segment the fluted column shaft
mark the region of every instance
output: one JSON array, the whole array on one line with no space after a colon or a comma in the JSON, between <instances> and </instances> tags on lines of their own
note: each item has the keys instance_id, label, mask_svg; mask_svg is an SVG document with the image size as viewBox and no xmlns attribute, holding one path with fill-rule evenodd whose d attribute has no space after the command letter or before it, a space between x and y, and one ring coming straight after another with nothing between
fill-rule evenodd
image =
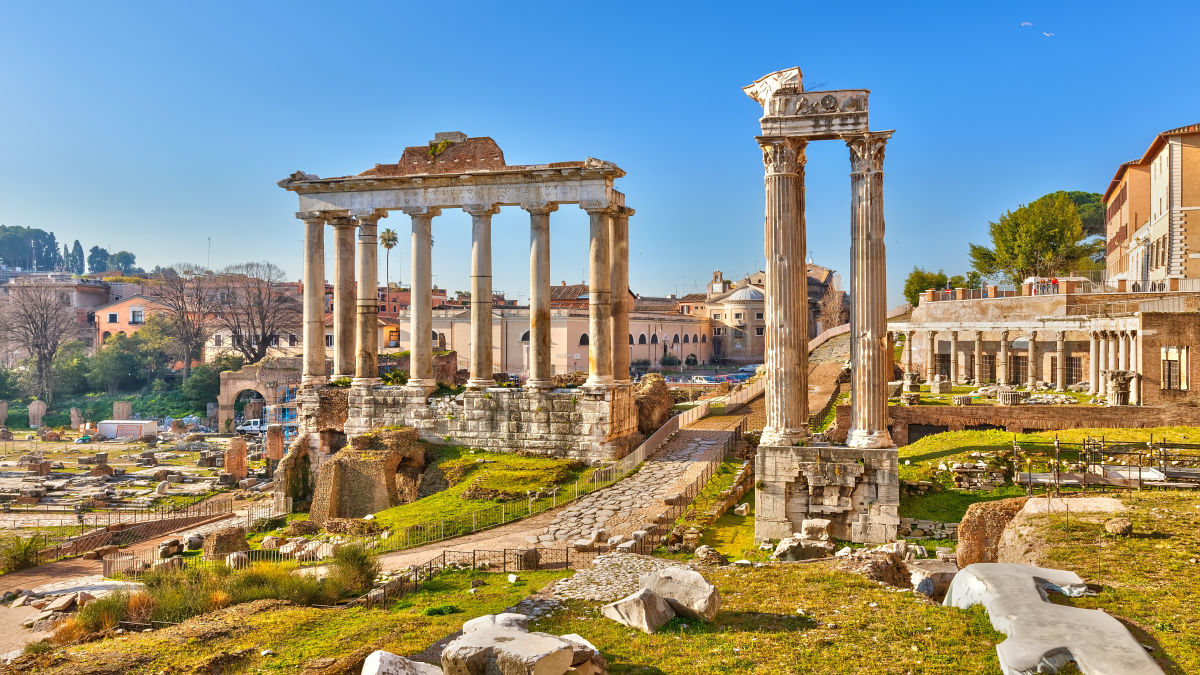
<instances>
[{"instance_id":1,"label":"fluted column shaft","mask_svg":"<svg viewBox=\"0 0 1200 675\"><path fill-rule=\"evenodd\" d=\"M618 207L611 219L612 228L610 246L611 283L612 299L612 323L613 375L616 382L628 382L630 378L629 312L631 304L628 289L629 255L628 230L629 218L635 212L632 208ZM686 354L682 354L681 359L686 358Z\"/></svg>"},{"instance_id":2,"label":"fluted column shaft","mask_svg":"<svg viewBox=\"0 0 1200 675\"><path fill-rule=\"evenodd\" d=\"M958 384L959 380L959 356L958 331L951 331L950 336L950 380L952 385Z\"/></svg>"},{"instance_id":3,"label":"fluted column shaft","mask_svg":"<svg viewBox=\"0 0 1200 675\"><path fill-rule=\"evenodd\" d=\"M583 205L589 214L590 224L589 269L589 375L584 385L591 388L601 388L611 386L613 381L611 266L611 208L608 204Z\"/></svg>"},{"instance_id":4,"label":"fluted column shaft","mask_svg":"<svg viewBox=\"0 0 1200 675\"><path fill-rule=\"evenodd\" d=\"M1056 369L1055 378L1057 391L1065 391L1067 385L1066 380L1067 375L1066 358L1066 343L1064 331L1058 331L1056 335Z\"/></svg>"},{"instance_id":5,"label":"fluted column shaft","mask_svg":"<svg viewBox=\"0 0 1200 675\"><path fill-rule=\"evenodd\" d=\"M915 333L912 331L905 332L904 369L905 372L913 372L913 365L914 339Z\"/></svg>"},{"instance_id":6,"label":"fluted column shaft","mask_svg":"<svg viewBox=\"0 0 1200 675\"><path fill-rule=\"evenodd\" d=\"M379 349L378 255L377 223L379 219L386 216L386 211L374 211L357 215L359 226L357 256L357 309L356 362L354 384L363 385L379 383L378 360Z\"/></svg>"},{"instance_id":7,"label":"fluted column shaft","mask_svg":"<svg viewBox=\"0 0 1200 675\"><path fill-rule=\"evenodd\" d=\"M327 382L324 324L324 232L325 218L322 214L314 212L303 212L296 215L305 222L304 293L303 298L303 359L302 386L318 386Z\"/></svg>"},{"instance_id":8,"label":"fluted column shaft","mask_svg":"<svg viewBox=\"0 0 1200 675\"><path fill-rule=\"evenodd\" d=\"M334 270L333 345L334 349L333 372L335 378L350 377L355 373L355 331L356 325L354 239L356 222L351 217L339 217L329 221L334 230Z\"/></svg>"},{"instance_id":9,"label":"fluted column shaft","mask_svg":"<svg viewBox=\"0 0 1200 675\"><path fill-rule=\"evenodd\" d=\"M1040 372L1039 363L1039 357L1037 349L1037 340L1038 334L1035 330L1029 333L1027 353L1027 386L1031 389L1035 388L1038 381Z\"/></svg>"},{"instance_id":10,"label":"fluted column shaft","mask_svg":"<svg viewBox=\"0 0 1200 675\"><path fill-rule=\"evenodd\" d=\"M1000 332L1000 343L999 356L997 364L997 380L998 384L1009 384L1009 335L1007 331Z\"/></svg>"},{"instance_id":11,"label":"fluted column shaft","mask_svg":"<svg viewBox=\"0 0 1200 675\"><path fill-rule=\"evenodd\" d=\"M1118 347L1118 369L1123 370L1129 370L1128 332L1124 331L1117 333Z\"/></svg>"},{"instance_id":12,"label":"fluted column shaft","mask_svg":"<svg viewBox=\"0 0 1200 675\"><path fill-rule=\"evenodd\" d=\"M763 154L765 195L764 249L766 264L765 322L766 418L760 444L768 446L788 446L809 440L807 367L808 359L808 312L804 186L805 142L793 138L759 137L758 141Z\"/></svg>"},{"instance_id":13,"label":"fluted column shaft","mask_svg":"<svg viewBox=\"0 0 1200 675\"><path fill-rule=\"evenodd\" d=\"M410 323L410 378L406 386L428 392L436 389L437 385L433 375L432 360L432 291L431 268L431 220L440 213L440 209L424 207L404 208L405 213L410 216L412 227L411 242L412 274L411 295L409 311Z\"/></svg>"},{"instance_id":14,"label":"fluted column shaft","mask_svg":"<svg viewBox=\"0 0 1200 675\"><path fill-rule=\"evenodd\" d=\"M849 150L851 165L851 296L853 300L850 320L851 350L851 427L846 441L850 447L889 447L893 445L887 429L887 382L890 374L886 322L886 258L884 238L885 225L883 206L883 165L886 143L892 132L843 135Z\"/></svg>"},{"instance_id":15,"label":"fluted column shaft","mask_svg":"<svg viewBox=\"0 0 1200 675\"><path fill-rule=\"evenodd\" d=\"M1107 383L1105 373L1110 367L1108 363L1109 342L1105 331L1100 331L1098 335L1098 369L1097 367L1098 380L1097 393L1104 396L1107 392Z\"/></svg>"},{"instance_id":16,"label":"fluted column shaft","mask_svg":"<svg viewBox=\"0 0 1200 675\"><path fill-rule=\"evenodd\" d=\"M500 210L495 205L469 205L462 207L472 216L471 289L471 302L470 306L471 332L470 376L466 387L473 389L480 389L495 386L493 362L493 324L492 317L493 303L492 282L491 217Z\"/></svg>"},{"instance_id":17,"label":"fluted column shaft","mask_svg":"<svg viewBox=\"0 0 1200 675\"><path fill-rule=\"evenodd\" d=\"M1117 331L1107 331L1108 353L1107 359L1108 371L1117 370L1119 365L1118 360L1119 340Z\"/></svg>"},{"instance_id":18,"label":"fluted column shaft","mask_svg":"<svg viewBox=\"0 0 1200 675\"><path fill-rule=\"evenodd\" d=\"M936 372L936 361L937 335L936 331L931 330L926 332L926 350L925 381L931 381L935 378Z\"/></svg>"},{"instance_id":19,"label":"fluted column shaft","mask_svg":"<svg viewBox=\"0 0 1200 675\"><path fill-rule=\"evenodd\" d=\"M556 204L549 203L524 206L530 214L530 331L529 351L530 371L526 386L533 389L549 389L553 387L551 357L550 278L550 234L549 225L550 213L558 209Z\"/></svg>"},{"instance_id":20,"label":"fluted column shaft","mask_svg":"<svg viewBox=\"0 0 1200 675\"><path fill-rule=\"evenodd\" d=\"M1090 333L1089 352L1089 388L1088 393L1094 396L1099 393L1099 338L1096 332Z\"/></svg>"},{"instance_id":21,"label":"fluted column shaft","mask_svg":"<svg viewBox=\"0 0 1200 675\"><path fill-rule=\"evenodd\" d=\"M974 351L973 376L976 387L983 385L983 366L982 362L983 350L983 335L982 331L976 331L974 339Z\"/></svg>"}]
</instances>

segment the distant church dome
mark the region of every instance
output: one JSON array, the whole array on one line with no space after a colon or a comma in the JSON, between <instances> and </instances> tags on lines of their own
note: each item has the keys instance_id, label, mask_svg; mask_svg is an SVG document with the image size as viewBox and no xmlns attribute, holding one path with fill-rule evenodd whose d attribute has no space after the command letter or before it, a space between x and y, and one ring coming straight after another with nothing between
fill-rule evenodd
<instances>
[{"instance_id":1,"label":"distant church dome","mask_svg":"<svg viewBox=\"0 0 1200 675\"><path fill-rule=\"evenodd\" d=\"M759 302L763 301L765 297L763 292L754 287L746 286L735 291L724 300L727 302Z\"/></svg>"}]
</instances>

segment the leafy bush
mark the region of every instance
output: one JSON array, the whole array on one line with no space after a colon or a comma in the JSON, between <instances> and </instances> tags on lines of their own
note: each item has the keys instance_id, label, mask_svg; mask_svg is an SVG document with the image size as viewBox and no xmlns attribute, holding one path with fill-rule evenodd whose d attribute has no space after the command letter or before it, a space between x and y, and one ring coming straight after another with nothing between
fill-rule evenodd
<instances>
[{"instance_id":1,"label":"leafy bush","mask_svg":"<svg viewBox=\"0 0 1200 675\"><path fill-rule=\"evenodd\" d=\"M427 616L442 616L461 612L464 610L452 605L434 605L425 609L423 613Z\"/></svg>"},{"instance_id":2,"label":"leafy bush","mask_svg":"<svg viewBox=\"0 0 1200 675\"><path fill-rule=\"evenodd\" d=\"M406 385L409 379L409 373L401 370L392 370L384 373L382 377L382 382L384 385L395 386L401 386Z\"/></svg>"},{"instance_id":3,"label":"leafy bush","mask_svg":"<svg viewBox=\"0 0 1200 675\"><path fill-rule=\"evenodd\" d=\"M130 599L128 592L119 590L87 603L76 615L75 620L81 627L89 633L97 633L106 631L116 627L118 623L125 618Z\"/></svg>"},{"instance_id":4,"label":"leafy bush","mask_svg":"<svg viewBox=\"0 0 1200 675\"><path fill-rule=\"evenodd\" d=\"M38 561L38 553L40 546L40 541L36 536L24 537L17 535L11 535L0 538L0 572L6 573L35 566Z\"/></svg>"},{"instance_id":5,"label":"leafy bush","mask_svg":"<svg viewBox=\"0 0 1200 675\"><path fill-rule=\"evenodd\" d=\"M341 388L349 388L352 382L352 378L345 376L343 377L337 378L330 381L330 385L334 387Z\"/></svg>"},{"instance_id":6,"label":"leafy bush","mask_svg":"<svg viewBox=\"0 0 1200 675\"><path fill-rule=\"evenodd\" d=\"M158 604L153 595L145 591L138 591L130 596L127 606L126 616L126 620L136 623L149 623Z\"/></svg>"},{"instance_id":7,"label":"leafy bush","mask_svg":"<svg viewBox=\"0 0 1200 675\"><path fill-rule=\"evenodd\" d=\"M333 562L334 571L332 577L344 592L357 595L369 590L381 569L376 555L360 544L352 544L339 547L334 553Z\"/></svg>"},{"instance_id":8,"label":"leafy bush","mask_svg":"<svg viewBox=\"0 0 1200 675\"><path fill-rule=\"evenodd\" d=\"M676 366L680 365L680 359L673 355L668 354L663 356L660 360L660 364L667 367Z\"/></svg>"}]
</instances>

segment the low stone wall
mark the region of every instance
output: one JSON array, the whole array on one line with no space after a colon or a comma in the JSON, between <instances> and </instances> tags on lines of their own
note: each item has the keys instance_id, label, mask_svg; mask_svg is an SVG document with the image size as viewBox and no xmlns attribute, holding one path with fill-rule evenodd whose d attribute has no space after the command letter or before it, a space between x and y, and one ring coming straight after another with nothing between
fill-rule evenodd
<instances>
[{"instance_id":1,"label":"low stone wall","mask_svg":"<svg viewBox=\"0 0 1200 675\"><path fill-rule=\"evenodd\" d=\"M959 523L905 518L900 518L897 534L898 537L908 539L921 539L925 538L957 540Z\"/></svg>"},{"instance_id":2,"label":"low stone wall","mask_svg":"<svg viewBox=\"0 0 1200 675\"><path fill-rule=\"evenodd\" d=\"M429 401L422 395L400 387L354 387L349 390L348 411L344 432L350 438L384 426L414 427L422 440L438 443L449 443L502 452L523 451L596 463L619 459L630 452L640 438L637 427L638 417L632 386L624 385L596 392L579 389L564 389L545 392L514 388L464 392L461 402L447 398L435 398Z\"/></svg>"},{"instance_id":3,"label":"low stone wall","mask_svg":"<svg viewBox=\"0 0 1200 675\"><path fill-rule=\"evenodd\" d=\"M1122 406L1118 407L1024 405L1012 406L972 405L959 407L949 406L889 406L889 427L893 441L899 446L909 444L909 425L926 425L954 431L976 428L1000 428L1011 433L1020 433L1080 428L1140 428L1166 426L1195 425L1200 417L1200 410L1189 407ZM850 406L840 405L836 413L836 430L831 431L833 442L843 442L850 423Z\"/></svg>"}]
</instances>

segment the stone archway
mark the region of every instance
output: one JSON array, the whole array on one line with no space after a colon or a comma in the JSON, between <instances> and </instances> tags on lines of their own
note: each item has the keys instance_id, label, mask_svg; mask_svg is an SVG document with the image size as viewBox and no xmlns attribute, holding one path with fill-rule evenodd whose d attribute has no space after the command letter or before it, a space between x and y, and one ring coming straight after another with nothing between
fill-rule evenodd
<instances>
[{"instance_id":1,"label":"stone archway","mask_svg":"<svg viewBox=\"0 0 1200 675\"><path fill-rule=\"evenodd\" d=\"M247 391L254 391L263 398L265 405L276 404L276 388L289 379L298 379L300 371L297 359L276 359L266 368L262 363L245 366L237 371L225 371L220 374L221 385L217 403L218 403L217 430L225 432L227 423L232 430L232 424L235 417L235 404L239 395ZM297 361L293 367L288 367L290 363L279 363L282 361Z\"/></svg>"}]
</instances>

